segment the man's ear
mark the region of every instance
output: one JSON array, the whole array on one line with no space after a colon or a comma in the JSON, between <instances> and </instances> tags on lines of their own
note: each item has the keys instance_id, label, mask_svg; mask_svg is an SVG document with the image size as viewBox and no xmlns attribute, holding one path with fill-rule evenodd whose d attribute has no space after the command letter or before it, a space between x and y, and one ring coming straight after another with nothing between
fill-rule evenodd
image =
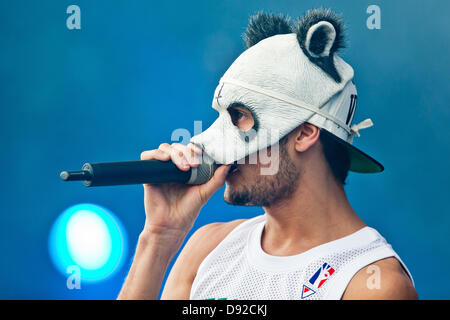
<instances>
[{"instance_id":1,"label":"man's ear","mask_svg":"<svg viewBox=\"0 0 450 320\"><path fill-rule=\"evenodd\" d=\"M299 152L303 152L307 150L315 144L319 139L320 133L320 129L316 126L309 123L305 122L296 129L295 133L295 150Z\"/></svg>"}]
</instances>

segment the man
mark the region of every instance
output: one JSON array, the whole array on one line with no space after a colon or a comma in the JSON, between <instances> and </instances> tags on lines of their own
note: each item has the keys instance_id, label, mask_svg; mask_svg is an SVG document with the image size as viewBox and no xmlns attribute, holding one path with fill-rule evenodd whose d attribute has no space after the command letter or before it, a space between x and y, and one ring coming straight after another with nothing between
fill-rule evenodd
<instances>
[{"instance_id":1,"label":"man","mask_svg":"<svg viewBox=\"0 0 450 320\"><path fill-rule=\"evenodd\" d=\"M202 207L214 193L226 183L224 198L229 204L262 206L266 214L251 219L206 225L195 232L180 254L169 275L162 295L162 299L416 299L417 295L409 271L392 248L377 231L365 225L350 206L343 187L349 170L364 173L380 172L384 168L376 161L351 145L353 136L373 124L368 119L357 125L351 125L356 105L356 89L352 81L354 70L335 53L343 46L342 22L331 10L310 10L293 28L287 17L261 13L253 16L244 35L248 48L230 67L220 81L213 100L213 106L219 113L218 119L208 130L192 138L190 146L162 144L158 149L142 152L141 159L171 160L183 171L199 165L199 155L203 152L222 165L206 184L194 186L174 184L144 185L146 220L129 274L119 295L119 299L157 299L166 269L192 226Z\"/></svg>"}]
</instances>

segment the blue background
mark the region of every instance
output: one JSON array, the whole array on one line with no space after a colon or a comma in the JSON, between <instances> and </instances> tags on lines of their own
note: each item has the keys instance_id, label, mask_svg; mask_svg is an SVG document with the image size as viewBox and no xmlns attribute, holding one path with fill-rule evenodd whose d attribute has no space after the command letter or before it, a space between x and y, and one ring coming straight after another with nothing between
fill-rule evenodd
<instances>
[{"instance_id":1,"label":"blue background","mask_svg":"<svg viewBox=\"0 0 450 320\"><path fill-rule=\"evenodd\" d=\"M376 126L365 131L355 144L381 161L387 169L381 175L350 175L346 189L352 205L366 223L376 228L388 239L412 272L420 298L428 299L450 299L449 212L448 208L450 143L448 125L450 121L449 60L450 1L297 1L98 1L0 1L0 153L1 178L0 198L0 299L111 299L117 296L131 261L138 235L144 223L143 190L141 186L86 188L79 183L63 183L59 178L60 170L80 168L84 162L127 160L138 159L141 151L151 149L170 139L172 130L184 127L193 133L193 120L203 120L204 130L217 115L210 107L214 89L229 64L244 50L241 38L249 15L261 9L288 14L296 18L308 9L323 5L343 13L348 26L349 45L342 55L355 69L359 103L355 122L371 116ZM70 206L83 201L107 207L120 218L127 231L130 247L123 267L111 279L95 284L82 284L81 290L67 290L65 277L52 265L48 251L48 236L53 223L61 212ZM262 213L262 208L227 207L219 191L201 213L193 229L211 222L250 217ZM66 26L66 7L75 3L81 7L81 30L68 30ZM373 3L381 7L382 30L368 30L366 8Z\"/></svg>"}]
</instances>

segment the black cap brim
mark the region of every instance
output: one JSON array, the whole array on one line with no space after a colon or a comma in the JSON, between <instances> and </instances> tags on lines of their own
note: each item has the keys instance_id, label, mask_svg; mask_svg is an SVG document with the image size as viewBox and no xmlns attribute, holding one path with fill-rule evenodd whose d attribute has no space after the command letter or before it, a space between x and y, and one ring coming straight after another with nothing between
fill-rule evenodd
<instances>
[{"instance_id":1,"label":"black cap brim","mask_svg":"<svg viewBox=\"0 0 450 320\"><path fill-rule=\"evenodd\" d=\"M350 171L360 173L378 173L383 171L384 169L383 165L365 153L346 141L336 136L325 129L321 129L321 134L325 134L344 147L349 152L350 160Z\"/></svg>"}]
</instances>

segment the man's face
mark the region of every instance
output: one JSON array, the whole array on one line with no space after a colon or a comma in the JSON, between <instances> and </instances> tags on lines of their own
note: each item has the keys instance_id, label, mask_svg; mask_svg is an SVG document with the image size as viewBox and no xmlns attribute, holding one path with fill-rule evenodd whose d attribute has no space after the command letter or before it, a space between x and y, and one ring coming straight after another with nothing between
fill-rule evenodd
<instances>
[{"instance_id":1,"label":"man's face","mask_svg":"<svg viewBox=\"0 0 450 320\"><path fill-rule=\"evenodd\" d=\"M289 154L287 146L288 144L288 137L284 137L280 142L278 149L269 147L266 153L270 153L274 150L279 150L278 154L270 154L272 160L278 161L278 169L276 173L269 175L261 174L263 166L258 153L256 164L249 164L248 157L245 160L245 164L241 164L233 165L226 179L226 187L224 195L224 199L227 203L235 205L256 206L261 206L268 207L278 201L290 197L297 187L300 171L293 162Z\"/></svg>"}]
</instances>

